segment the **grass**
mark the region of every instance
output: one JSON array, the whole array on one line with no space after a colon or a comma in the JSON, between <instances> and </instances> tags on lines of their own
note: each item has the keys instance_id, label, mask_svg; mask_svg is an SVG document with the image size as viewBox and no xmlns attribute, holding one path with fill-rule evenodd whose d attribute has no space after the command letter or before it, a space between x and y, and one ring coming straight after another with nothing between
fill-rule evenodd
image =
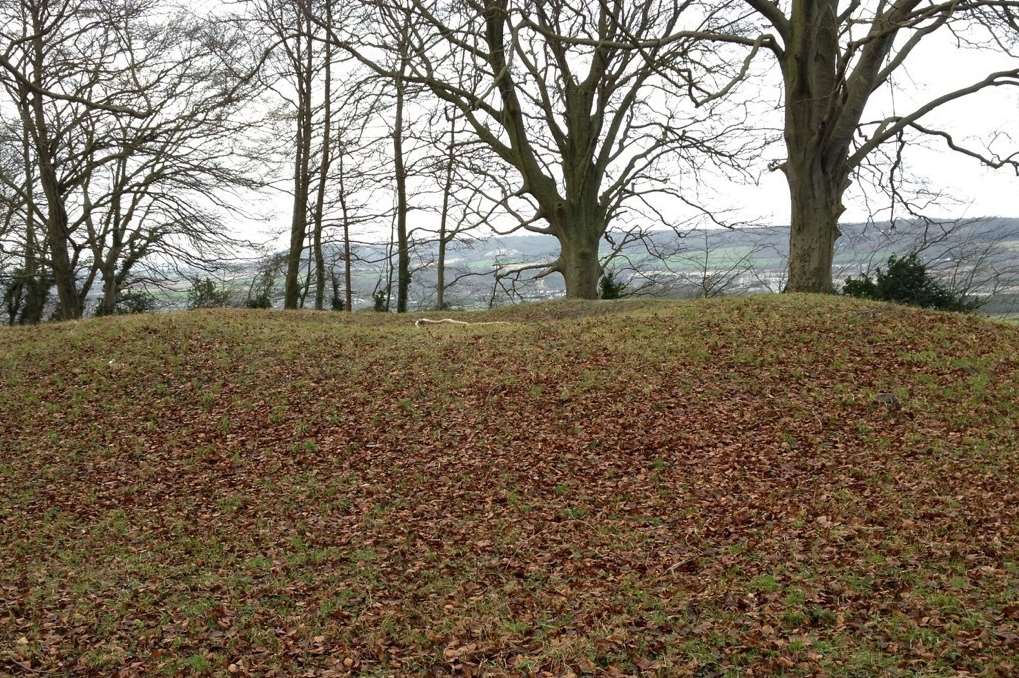
<instances>
[{"instance_id":1,"label":"grass","mask_svg":"<svg viewBox=\"0 0 1019 678\"><path fill-rule=\"evenodd\" d=\"M414 675L460 671L477 675L600 673L683 675L1014 675L1019 668L1019 328L978 319L833 298L782 296L687 302L551 303L462 316L509 325L413 327L411 315L215 311L105 319L0 330L0 674L42 671L82 674ZM879 393L895 393L901 408L874 402Z\"/></svg>"}]
</instances>

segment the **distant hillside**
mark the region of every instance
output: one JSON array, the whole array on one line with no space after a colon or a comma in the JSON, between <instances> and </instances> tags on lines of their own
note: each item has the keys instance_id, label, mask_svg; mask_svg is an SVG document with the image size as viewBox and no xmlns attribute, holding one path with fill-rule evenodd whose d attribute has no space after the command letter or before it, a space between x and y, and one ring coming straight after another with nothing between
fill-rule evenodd
<instances>
[{"instance_id":1,"label":"distant hillside","mask_svg":"<svg viewBox=\"0 0 1019 678\"><path fill-rule=\"evenodd\" d=\"M449 315L464 321L500 324L415 326L416 315L221 310L107 318L0 331L0 675L524 675L813 676L1016 675L1019 631L1019 328L971 317L825 297L760 295L719 300L544 303Z\"/></svg>"},{"instance_id":2,"label":"distant hillside","mask_svg":"<svg viewBox=\"0 0 1019 678\"><path fill-rule=\"evenodd\" d=\"M905 221L897 224L844 224L835 262L835 275L838 281L885 264L888 256L917 250L949 284L962 286L976 294L994 296L994 302L986 310L994 313L1019 312L1019 219L987 218L961 224L935 225ZM647 290L668 296L702 296L704 279L710 278L713 293L723 281L726 293L778 291L783 287L788 249L788 226L774 226L737 229L696 229L679 234L665 231L655 232L622 248L610 267L636 287L653 277L655 284ZM555 260L559 248L554 237L523 234L452 244L447 255L448 279L460 277L448 296L457 306L484 307L490 300L505 301L504 289L495 288L493 271L509 272L515 267ZM427 306L434 300L436 245L425 243L418 245L412 291L416 305ZM562 295L564 286L559 275L533 280L533 275L524 275L514 288L523 298L548 299ZM367 305L368 291L373 290L385 273L377 265L357 265L355 288L361 290L362 304ZM360 258L377 262L385 258L385 246L361 246ZM603 242L603 254L608 255L610 246Z\"/></svg>"},{"instance_id":3,"label":"distant hillside","mask_svg":"<svg viewBox=\"0 0 1019 678\"><path fill-rule=\"evenodd\" d=\"M740 229L696 229L680 233L657 231L623 246L608 266L632 291L676 298L781 291L784 285L788 247L788 227L771 226ZM890 255L917 251L946 284L989 300L982 311L991 314L1019 314L1019 219L989 218L945 226L912 222L845 225L838 246L834 272L837 282L885 264ZM554 261L558 243L550 236L523 234L450 243L447 254L447 281L456 283L447 291L447 301L452 307L474 309L520 300L546 300L561 297L565 289L560 275L534 278L534 271L515 277L509 274L518 267ZM374 292L385 289L389 272L385 264L388 244L360 243L354 251L352 285L355 308L372 308ZM419 241L413 249L411 307L428 308L435 304L437 244ZM234 302L241 305L257 273L257 263L227 267L222 276L234 290ZM164 308L184 308L186 280L158 292ZM340 262L341 249L327 245L326 261ZM282 307L282 275L277 276L276 305ZM609 246L603 242L603 255L609 255ZM506 276L496 285L496 272Z\"/></svg>"}]
</instances>

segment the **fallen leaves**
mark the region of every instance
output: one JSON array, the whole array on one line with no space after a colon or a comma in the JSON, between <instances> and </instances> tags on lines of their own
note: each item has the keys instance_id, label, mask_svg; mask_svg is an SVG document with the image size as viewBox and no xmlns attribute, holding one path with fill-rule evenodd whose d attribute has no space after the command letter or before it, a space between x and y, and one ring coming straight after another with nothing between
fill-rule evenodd
<instances>
[{"instance_id":1,"label":"fallen leaves","mask_svg":"<svg viewBox=\"0 0 1019 678\"><path fill-rule=\"evenodd\" d=\"M1019 495L1018 491L1019 331L985 322L841 300L792 296L676 304L548 305L498 311L512 325L416 330L395 319L368 315L213 312L132 318L0 332L0 557L1 670L133 675L160 671L252 675L434 674L493 675L721 675L730 669L763 674L1013 673L1019 621ZM900 408L873 407L879 394L894 394Z\"/></svg>"}]
</instances>

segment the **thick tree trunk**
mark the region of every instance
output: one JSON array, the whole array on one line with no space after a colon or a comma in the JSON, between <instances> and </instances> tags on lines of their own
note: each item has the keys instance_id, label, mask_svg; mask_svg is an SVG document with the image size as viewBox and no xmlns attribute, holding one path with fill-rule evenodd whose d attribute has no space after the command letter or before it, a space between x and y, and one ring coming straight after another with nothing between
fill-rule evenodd
<instances>
[{"instance_id":1,"label":"thick tree trunk","mask_svg":"<svg viewBox=\"0 0 1019 678\"><path fill-rule=\"evenodd\" d=\"M115 312L118 293L119 291L115 271L105 270L103 273L103 290L102 305L96 310L97 315L111 315Z\"/></svg>"},{"instance_id":2,"label":"thick tree trunk","mask_svg":"<svg viewBox=\"0 0 1019 678\"><path fill-rule=\"evenodd\" d=\"M787 152L785 169L791 200L790 248L786 292L829 293L833 291L832 274L835 241L839 236L838 221L843 211L841 198L847 184L846 156L849 140L832 136L840 102L832 100L838 90L839 34L837 28L838 0L794 0L791 9L790 33L783 63L785 102L784 134Z\"/></svg>"},{"instance_id":3,"label":"thick tree trunk","mask_svg":"<svg viewBox=\"0 0 1019 678\"><path fill-rule=\"evenodd\" d=\"M586 299L599 299L599 282L603 273L599 258L599 246L606 227L605 215L593 191L577 191L578 197L566 204L546 208L546 212L552 216L549 220L554 234L560 242L560 254L555 269L562 274L565 282L567 298Z\"/></svg>"},{"instance_id":4,"label":"thick tree trunk","mask_svg":"<svg viewBox=\"0 0 1019 678\"><path fill-rule=\"evenodd\" d=\"M584 299L599 299L599 284L602 272L598 250L601 234L596 228L589 232L579 233L559 237L561 249L558 264L558 268L565 280L567 298Z\"/></svg>"},{"instance_id":5,"label":"thick tree trunk","mask_svg":"<svg viewBox=\"0 0 1019 678\"><path fill-rule=\"evenodd\" d=\"M794 292L830 293L834 291L832 272L835 243L840 234L838 222L843 210L840 188L832 185L832 180L819 168L796 169L790 165L787 170L791 199L791 213L788 279L785 291Z\"/></svg>"},{"instance_id":6,"label":"thick tree trunk","mask_svg":"<svg viewBox=\"0 0 1019 678\"><path fill-rule=\"evenodd\" d=\"M57 289L59 302L55 318L59 320L81 319L83 309L75 278L75 273L67 249L67 236L66 215L62 204L50 202L50 213L47 223L47 236L52 264L51 268Z\"/></svg>"},{"instance_id":7,"label":"thick tree trunk","mask_svg":"<svg viewBox=\"0 0 1019 678\"><path fill-rule=\"evenodd\" d=\"M82 315L81 300L77 287L74 267L68 252L68 218L59 186L59 180L47 154L39 153L39 177L46 199L48 213L45 226L45 235L48 247L54 284L57 288L59 302L55 319L62 320L79 319ZM37 126L43 119L40 104L37 116Z\"/></svg>"},{"instance_id":8,"label":"thick tree trunk","mask_svg":"<svg viewBox=\"0 0 1019 678\"><path fill-rule=\"evenodd\" d=\"M57 288L59 302L55 317L59 320L77 319L81 317L83 310L75 276L74 265L68 252L69 238L67 213L57 171L54 165L54 151L42 95L34 93L29 101L27 91L22 90L22 119L26 126L32 128L31 140L35 148L39 182L44 192L47 210L44 235L47 245L53 281ZM42 77L44 70L45 48L43 42L44 33L40 14L34 13L32 22L35 33L32 40L33 52L33 85L40 90L43 86Z\"/></svg>"}]
</instances>

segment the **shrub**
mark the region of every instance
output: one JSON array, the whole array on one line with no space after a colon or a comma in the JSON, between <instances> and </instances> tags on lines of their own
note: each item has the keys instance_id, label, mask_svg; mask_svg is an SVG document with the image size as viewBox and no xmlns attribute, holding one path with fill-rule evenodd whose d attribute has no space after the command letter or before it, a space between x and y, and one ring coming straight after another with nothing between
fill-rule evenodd
<instances>
[{"instance_id":1,"label":"shrub","mask_svg":"<svg viewBox=\"0 0 1019 678\"><path fill-rule=\"evenodd\" d=\"M330 282L331 286L331 293L330 306L333 311L342 311L347 310L344 297L341 293L341 286L340 277L335 266L332 266L329 271Z\"/></svg>"},{"instance_id":2,"label":"shrub","mask_svg":"<svg viewBox=\"0 0 1019 678\"><path fill-rule=\"evenodd\" d=\"M860 298L887 301L927 308L965 312L973 310L977 305L975 301L968 299L945 286L932 276L923 262L914 253L904 257L889 256L886 269L877 268L873 278L868 273L858 278L848 277L843 288L843 294Z\"/></svg>"},{"instance_id":3,"label":"shrub","mask_svg":"<svg viewBox=\"0 0 1019 678\"><path fill-rule=\"evenodd\" d=\"M373 310L376 312L386 312L388 309L388 296L385 290L379 290L373 294Z\"/></svg>"},{"instance_id":4,"label":"shrub","mask_svg":"<svg viewBox=\"0 0 1019 678\"><path fill-rule=\"evenodd\" d=\"M245 307L253 309L269 309L273 307L274 294L277 275L286 262L280 254L266 256L260 263L258 270L249 287L244 303Z\"/></svg>"},{"instance_id":5,"label":"shrub","mask_svg":"<svg viewBox=\"0 0 1019 678\"><path fill-rule=\"evenodd\" d=\"M617 275L611 271L606 271L601 279L599 286L601 299L619 299L623 297L626 287L625 283L618 279Z\"/></svg>"},{"instance_id":6,"label":"shrub","mask_svg":"<svg viewBox=\"0 0 1019 678\"><path fill-rule=\"evenodd\" d=\"M157 300L153 295L143 290L122 290L118 292L113 311L113 315L136 314L154 311L157 306ZM104 315L104 298L100 297L97 304L96 311L96 315Z\"/></svg>"},{"instance_id":7,"label":"shrub","mask_svg":"<svg viewBox=\"0 0 1019 678\"><path fill-rule=\"evenodd\" d=\"M229 290L219 285L209 277L190 279L191 286L187 293L188 309L213 308L226 306L229 300Z\"/></svg>"},{"instance_id":8,"label":"shrub","mask_svg":"<svg viewBox=\"0 0 1019 678\"><path fill-rule=\"evenodd\" d=\"M1 289L9 324L33 324L41 322L44 312L49 300L50 290L53 283L52 279L46 275L29 275L22 269L16 269L8 279L3 281Z\"/></svg>"},{"instance_id":9,"label":"shrub","mask_svg":"<svg viewBox=\"0 0 1019 678\"><path fill-rule=\"evenodd\" d=\"M250 309L272 309L272 300L269 292L264 291L252 296L248 297L245 302L245 306Z\"/></svg>"}]
</instances>

